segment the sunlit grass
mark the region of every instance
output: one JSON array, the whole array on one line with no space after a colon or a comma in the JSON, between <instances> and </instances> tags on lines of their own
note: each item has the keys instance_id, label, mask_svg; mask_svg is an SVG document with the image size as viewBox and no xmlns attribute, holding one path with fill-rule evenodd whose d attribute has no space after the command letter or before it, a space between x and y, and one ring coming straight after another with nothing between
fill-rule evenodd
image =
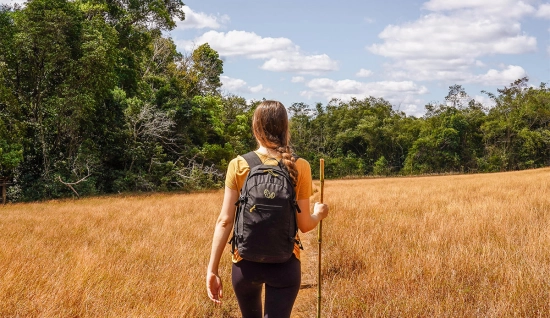
<instances>
[{"instance_id":1,"label":"sunlit grass","mask_svg":"<svg viewBox=\"0 0 550 318\"><path fill-rule=\"evenodd\" d=\"M226 282L228 300L223 308L215 307L206 299L204 278L214 221L218 213L223 192L211 192L188 195L161 195L101 198L30 204L9 205L0 209L0 299L0 316L81 317L200 317L218 316L237 308L230 291L230 281ZM221 266L225 278L229 278L229 259Z\"/></svg>"},{"instance_id":2,"label":"sunlit grass","mask_svg":"<svg viewBox=\"0 0 550 318\"><path fill-rule=\"evenodd\" d=\"M330 217L323 223L323 317L550 317L550 168L517 172L475 175L325 181L325 200L331 207ZM11 204L0 208L0 317L238 317L237 303L231 290L229 254L223 256L221 269L225 294L223 306L215 306L207 300L204 278L215 220L220 210L223 191L192 194L162 194L146 196L119 196L25 204ZM300 298L300 317L315 317L316 297ZM316 253L315 235L309 235L312 244L304 253ZM317 267L312 262L303 269L310 277ZM311 289L300 292L314 295Z\"/></svg>"},{"instance_id":3,"label":"sunlit grass","mask_svg":"<svg viewBox=\"0 0 550 318\"><path fill-rule=\"evenodd\" d=\"M458 317L550 317L550 168L520 172L474 175L342 181L326 183L327 202L331 203L332 215L324 222L323 243L324 311L327 317Z\"/></svg>"}]
</instances>

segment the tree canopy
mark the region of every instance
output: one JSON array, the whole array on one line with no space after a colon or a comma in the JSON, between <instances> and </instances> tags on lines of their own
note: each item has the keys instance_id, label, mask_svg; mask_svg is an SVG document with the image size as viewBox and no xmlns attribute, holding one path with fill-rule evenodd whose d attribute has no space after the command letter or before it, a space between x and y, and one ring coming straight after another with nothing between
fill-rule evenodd
<instances>
[{"instance_id":1,"label":"tree canopy","mask_svg":"<svg viewBox=\"0 0 550 318\"><path fill-rule=\"evenodd\" d=\"M162 33L175 27L176 21L185 19L182 1L31 0L23 7L0 6L0 165L0 176L13 178L13 186L9 188L8 199L18 201L132 191L193 190L221 186L228 162L237 155L250 151L256 144L250 129L252 113L259 101L250 102L239 96L220 94L223 65L218 53L205 43L188 54L178 52L173 41ZM326 158L327 177L455 172L491 172L542 167L550 164L550 92L546 85L532 86L525 77L493 93L486 93L494 102L494 107L487 107L471 99L460 84L451 86L443 104L426 104L426 114L419 119L394 109L387 100L372 97L347 101L333 100L326 104L318 103L312 106L299 102L288 106L293 147L300 156L310 161L315 169L320 157Z\"/></svg>"}]
</instances>

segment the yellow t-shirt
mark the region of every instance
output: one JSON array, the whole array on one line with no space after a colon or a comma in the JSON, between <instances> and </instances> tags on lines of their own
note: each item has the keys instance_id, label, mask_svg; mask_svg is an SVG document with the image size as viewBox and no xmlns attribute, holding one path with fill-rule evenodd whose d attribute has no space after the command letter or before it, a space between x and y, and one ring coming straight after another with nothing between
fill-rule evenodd
<instances>
[{"instance_id":1,"label":"yellow t-shirt","mask_svg":"<svg viewBox=\"0 0 550 318\"><path fill-rule=\"evenodd\" d=\"M225 185L229 188L235 190L240 191L250 170L249 166L244 158L240 156L238 156L229 163L226 176ZM311 168L309 162L304 159L300 158L295 162L298 173L298 177L297 184L295 188L297 200L308 199L313 194L312 185ZM270 159L270 157L264 155L256 152L263 163L269 165L277 165L277 161ZM232 261L235 263L242 259L236 249L232 257ZM300 258L300 247L295 243L294 250L294 254L298 260ZM300 213L309 213L309 211L303 211ZM280 157L275 159L280 160Z\"/></svg>"}]
</instances>

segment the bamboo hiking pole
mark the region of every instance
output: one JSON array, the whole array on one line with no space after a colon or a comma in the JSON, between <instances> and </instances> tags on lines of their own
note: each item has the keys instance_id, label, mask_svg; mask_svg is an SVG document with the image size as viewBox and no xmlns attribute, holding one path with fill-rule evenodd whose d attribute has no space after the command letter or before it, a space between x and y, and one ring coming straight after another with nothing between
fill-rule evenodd
<instances>
[{"instance_id":1,"label":"bamboo hiking pole","mask_svg":"<svg viewBox=\"0 0 550 318\"><path fill-rule=\"evenodd\" d=\"M321 256L322 234L322 219L318 225L318 266L317 289L317 318L321 318ZM324 179L324 159L320 159L320 203L323 203Z\"/></svg>"}]
</instances>

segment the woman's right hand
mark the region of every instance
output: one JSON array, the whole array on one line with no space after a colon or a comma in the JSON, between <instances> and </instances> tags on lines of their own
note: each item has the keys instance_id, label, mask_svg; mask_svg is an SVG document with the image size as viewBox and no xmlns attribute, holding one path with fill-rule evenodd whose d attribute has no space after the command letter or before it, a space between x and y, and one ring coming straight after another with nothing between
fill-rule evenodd
<instances>
[{"instance_id":1,"label":"woman's right hand","mask_svg":"<svg viewBox=\"0 0 550 318\"><path fill-rule=\"evenodd\" d=\"M327 204L316 202L314 208L314 212L313 214L317 215L318 219L321 220L327 217L328 215L329 209Z\"/></svg>"},{"instance_id":2,"label":"woman's right hand","mask_svg":"<svg viewBox=\"0 0 550 318\"><path fill-rule=\"evenodd\" d=\"M206 283L207 291L209 298L213 301L218 304L221 304L221 298L223 297L222 282L219 276L211 272L208 272L206 278Z\"/></svg>"}]
</instances>

